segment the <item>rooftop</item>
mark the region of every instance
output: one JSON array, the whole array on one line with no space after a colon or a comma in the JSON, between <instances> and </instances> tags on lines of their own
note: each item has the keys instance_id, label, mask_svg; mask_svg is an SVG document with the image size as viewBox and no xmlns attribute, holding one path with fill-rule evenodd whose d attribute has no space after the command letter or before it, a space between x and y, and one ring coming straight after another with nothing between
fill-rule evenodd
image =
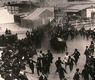
<instances>
[{"instance_id":1,"label":"rooftop","mask_svg":"<svg viewBox=\"0 0 95 80\"><path fill-rule=\"evenodd\" d=\"M41 14L42 13L46 10L47 12L47 10L53 12L54 12L54 8L37 8L35 11L23 19L26 19L31 20L32 17L32 20L38 19Z\"/></svg>"},{"instance_id":2,"label":"rooftop","mask_svg":"<svg viewBox=\"0 0 95 80\"><path fill-rule=\"evenodd\" d=\"M95 5L92 4L87 5L89 4L83 4L85 5L81 4L79 5L73 5L67 8L66 12L77 12L91 7Z\"/></svg>"}]
</instances>

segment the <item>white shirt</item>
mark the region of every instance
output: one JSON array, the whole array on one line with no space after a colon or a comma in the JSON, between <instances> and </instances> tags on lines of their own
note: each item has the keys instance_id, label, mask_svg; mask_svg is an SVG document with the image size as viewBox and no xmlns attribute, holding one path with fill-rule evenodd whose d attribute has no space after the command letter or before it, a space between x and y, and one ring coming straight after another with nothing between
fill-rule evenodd
<instances>
[{"instance_id":1,"label":"white shirt","mask_svg":"<svg viewBox=\"0 0 95 80\"><path fill-rule=\"evenodd\" d=\"M68 62L69 55L65 55L63 60L64 62Z\"/></svg>"},{"instance_id":2,"label":"white shirt","mask_svg":"<svg viewBox=\"0 0 95 80\"><path fill-rule=\"evenodd\" d=\"M39 52L37 52L37 57L41 57L39 58L43 57L41 53Z\"/></svg>"},{"instance_id":3,"label":"white shirt","mask_svg":"<svg viewBox=\"0 0 95 80\"><path fill-rule=\"evenodd\" d=\"M0 74L0 80L4 80L1 76Z\"/></svg>"}]
</instances>

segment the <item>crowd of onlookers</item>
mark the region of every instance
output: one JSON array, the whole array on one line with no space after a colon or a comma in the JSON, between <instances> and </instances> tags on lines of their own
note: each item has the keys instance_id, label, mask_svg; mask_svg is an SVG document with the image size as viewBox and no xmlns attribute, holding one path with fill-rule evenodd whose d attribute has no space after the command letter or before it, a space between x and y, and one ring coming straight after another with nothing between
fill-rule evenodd
<instances>
[{"instance_id":1,"label":"crowd of onlookers","mask_svg":"<svg viewBox=\"0 0 95 80\"><path fill-rule=\"evenodd\" d=\"M0 66L0 71L1 77L5 79L6 80L15 80L13 79L22 80L29 80L27 79L23 79L26 77L20 73L22 70L25 70L25 66L27 62L28 64L28 60L29 61L31 57L33 57L34 54L36 54L36 52L35 48L31 47L27 47L23 46L23 47L19 45L7 45L6 48L4 48L2 53L1 56L2 54L1 59L2 62Z\"/></svg>"},{"instance_id":2,"label":"crowd of onlookers","mask_svg":"<svg viewBox=\"0 0 95 80\"><path fill-rule=\"evenodd\" d=\"M26 77L25 73L29 73L25 71L26 69L27 64L31 70L32 74L36 73L34 69L36 68L37 73L39 77L39 80L48 80L48 75L51 74L50 67L51 69L51 65L53 62L54 57L52 52L49 49L45 54L41 49L38 53L37 50L33 43L38 44L37 40L40 39L41 39L38 34L42 35L40 34L43 34L38 31L31 32L27 31L26 34L27 37L26 38L21 40L17 40L15 43L11 44L7 44L2 50L3 51L1 55L2 55L1 58L0 63L1 61L0 70L0 74L3 79L8 80L28 80L27 75ZM75 73L73 77L73 80L81 80L80 78L81 74L84 80L94 80L95 78L95 59L93 55L94 55L94 41L92 41L91 40L90 46L86 46L85 52L84 53L86 60L82 71L81 73L79 68L77 68ZM74 53L71 56L68 51L64 56L64 58L58 57L58 58L54 63L56 68L55 73L58 73L60 80L67 80L66 78L66 74L70 74L67 71L67 67L69 67L71 73L75 64L77 67L78 61L80 58L81 53L80 53L78 49L75 49ZM69 36L73 39L78 35L80 34L82 36L87 38L88 40L90 36L93 40L94 40L95 34L94 30L88 29L90 30L85 30L85 28L84 27L79 30L79 31L76 29L72 27L73 28L66 28L62 29L61 27L57 27L56 31L52 34L50 35L53 37L60 37L65 39L63 40L68 40ZM33 59L33 55L34 55L37 54L37 59L35 60ZM7 33L11 31L6 31L6 34L9 34ZM35 42L32 42L33 41Z\"/></svg>"},{"instance_id":3,"label":"crowd of onlookers","mask_svg":"<svg viewBox=\"0 0 95 80\"><path fill-rule=\"evenodd\" d=\"M5 34L0 35L0 46L6 46L7 44L11 44L15 43L18 39L18 35L16 34L12 34L11 30L10 30L6 28Z\"/></svg>"},{"instance_id":4,"label":"crowd of onlookers","mask_svg":"<svg viewBox=\"0 0 95 80\"><path fill-rule=\"evenodd\" d=\"M88 39L86 40L90 39L95 40L95 29L92 30L91 28L87 29L87 30L83 27L82 27L79 29L76 28L71 25L67 25L63 27L59 25L55 26L51 28L47 31L50 31L48 32L50 37L50 42L51 48L59 52L59 51L63 51L62 52L66 50L67 50L67 46L66 42L69 40L77 39L78 37L82 37ZM60 40L57 39L60 38Z\"/></svg>"},{"instance_id":5,"label":"crowd of onlookers","mask_svg":"<svg viewBox=\"0 0 95 80\"><path fill-rule=\"evenodd\" d=\"M30 48L21 47L21 50L16 47L15 45L13 46L8 45L7 47L3 49L3 52L1 57L2 61L3 61L1 66L0 67L0 71L1 77L5 79L6 80L28 80L27 76L24 74L28 72L23 71L25 72L21 72L24 70L25 70L26 66L29 65L29 67L31 70L32 74L37 73L39 77L39 80L48 80L48 75L51 74L51 70L50 69L51 65L53 62L54 57L52 52L49 50L48 49L46 53L45 53L41 50L38 52L36 52L36 49ZM67 80L66 78L66 74L69 74L67 70L67 67L69 67L71 73L74 67L75 64L78 68L77 68L75 73L73 77L74 80L81 80L80 78L80 74L83 78L83 80L94 80L95 78L95 59L93 55L94 55L94 43L92 40L90 46L86 46L86 48L84 54L86 59L83 70L82 71L82 72L79 71L79 67L77 65L78 61L80 58L81 53L80 53L78 49L75 49L74 53L70 55L67 51L65 55L63 56L65 57L58 57L58 58L55 62L55 64L56 68L55 73L58 73L60 80ZM37 54L37 60L33 60L33 55L36 54ZM34 71L35 67L37 72Z\"/></svg>"},{"instance_id":6,"label":"crowd of onlookers","mask_svg":"<svg viewBox=\"0 0 95 80\"><path fill-rule=\"evenodd\" d=\"M74 39L79 35L84 37L88 39L87 40L90 38L94 39L95 37L94 33L95 35L95 27L94 29L88 28L90 29L85 29L84 26L79 29L78 29L73 26L69 24L68 25L62 26L58 25L53 27L51 26L52 27L48 30L49 32L49 36L50 34L51 38L56 37L60 37L64 39L66 41L69 39L73 40Z\"/></svg>"},{"instance_id":7,"label":"crowd of onlookers","mask_svg":"<svg viewBox=\"0 0 95 80\"><path fill-rule=\"evenodd\" d=\"M0 76L6 80L16 80L14 79L21 80L28 80L26 76L21 72L24 70L25 70L26 63L27 65L29 61L33 56L35 53L36 55L36 49L33 45L32 47L32 44L27 41L26 38L21 40L18 39L14 42L12 44L12 40L10 45L10 43L6 43L5 47L4 45L3 48L0 50L2 51L0 61ZM12 34L8 32L12 32L10 30L6 29L5 34L6 35L11 36Z\"/></svg>"},{"instance_id":8,"label":"crowd of onlookers","mask_svg":"<svg viewBox=\"0 0 95 80\"><path fill-rule=\"evenodd\" d=\"M44 31L45 30L41 29L38 28L37 30L29 31L26 32L26 36L27 42L29 42L33 45L38 48L41 48L41 44L44 37Z\"/></svg>"}]
</instances>

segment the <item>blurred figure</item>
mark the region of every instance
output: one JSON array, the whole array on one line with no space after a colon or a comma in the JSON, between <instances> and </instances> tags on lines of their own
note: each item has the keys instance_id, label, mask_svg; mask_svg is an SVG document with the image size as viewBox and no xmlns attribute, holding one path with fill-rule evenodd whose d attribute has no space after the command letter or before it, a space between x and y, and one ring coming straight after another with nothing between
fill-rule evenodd
<instances>
[{"instance_id":1,"label":"blurred figure","mask_svg":"<svg viewBox=\"0 0 95 80\"><path fill-rule=\"evenodd\" d=\"M77 68L75 73L73 77L73 80L80 80L80 77L79 68Z\"/></svg>"},{"instance_id":2,"label":"blurred figure","mask_svg":"<svg viewBox=\"0 0 95 80\"><path fill-rule=\"evenodd\" d=\"M63 60L65 64L65 70L67 68L69 56L68 52L67 51L64 57L64 60Z\"/></svg>"},{"instance_id":3,"label":"blurred figure","mask_svg":"<svg viewBox=\"0 0 95 80\"><path fill-rule=\"evenodd\" d=\"M95 42L91 41L89 48L90 51L93 56L94 50L94 43Z\"/></svg>"},{"instance_id":4,"label":"blurred figure","mask_svg":"<svg viewBox=\"0 0 95 80\"><path fill-rule=\"evenodd\" d=\"M75 61L70 55L68 61L68 62L70 70L71 72L73 69L73 68Z\"/></svg>"},{"instance_id":5,"label":"blurred figure","mask_svg":"<svg viewBox=\"0 0 95 80\"><path fill-rule=\"evenodd\" d=\"M48 80L46 75L42 72L41 77L40 75L39 80Z\"/></svg>"},{"instance_id":6,"label":"blurred figure","mask_svg":"<svg viewBox=\"0 0 95 80\"><path fill-rule=\"evenodd\" d=\"M79 61L80 53L78 50L79 49L75 49L74 53L71 55L73 56L75 60L75 64L77 65L78 59Z\"/></svg>"},{"instance_id":7,"label":"blurred figure","mask_svg":"<svg viewBox=\"0 0 95 80\"><path fill-rule=\"evenodd\" d=\"M58 72L60 80L66 79L65 78L65 72L67 74L66 70L64 68L60 67L58 70Z\"/></svg>"},{"instance_id":8,"label":"blurred figure","mask_svg":"<svg viewBox=\"0 0 95 80\"><path fill-rule=\"evenodd\" d=\"M86 63L88 61L90 53L88 46L86 46L86 50L85 50L84 54L86 57Z\"/></svg>"},{"instance_id":9,"label":"blurred figure","mask_svg":"<svg viewBox=\"0 0 95 80\"><path fill-rule=\"evenodd\" d=\"M57 69L56 70L57 73L62 66L63 62L61 61L61 57L58 57L58 59L55 63Z\"/></svg>"},{"instance_id":10,"label":"blurred figure","mask_svg":"<svg viewBox=\"0 0 95 80\"><path fill-rule=\"evenodd\" d=\"M41 59L39 57L37 60L36 66L38 77L40 74L41 71L42 73L42 66Z\"/></svg>"},{"instance_id":11,"label":"blurred figure","mask_svg":"<svg viewBox=\"0 0 95 80\"><path fill-rule=\"evenodd\" d=\"M50 63L52 63L53 57L53 55L49 49L47 55L47 56Z\"/></svg>"},{"instance_id":12,"label":"blurred figure","mask_svg":"<svg viewBox=\"0 0 95 80\"><path fill-rule=\"evenodd\" d=\"M89 80L89 72L87 68L86 67L85 65L84 68L82 71L82 76L84 79L85 80Z\"/></svg>"}]
</instances>

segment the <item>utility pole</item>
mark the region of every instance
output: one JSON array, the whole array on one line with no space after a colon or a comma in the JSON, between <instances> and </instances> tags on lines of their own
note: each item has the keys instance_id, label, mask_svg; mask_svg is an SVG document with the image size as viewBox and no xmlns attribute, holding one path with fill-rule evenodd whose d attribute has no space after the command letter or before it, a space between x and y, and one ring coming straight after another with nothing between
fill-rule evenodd
<instances>
[{"instance_id":1,"label":"utility pole","mask_svg":"<svg viewBox=\"0 0 95 80\"><path fill-rule=\"evenodd\" d=\"M31 0L29 0L29 4L30 8L29 6L30 9L29 9L31 12Z\"/></svg>"},{"instance_id":2,"label":"utility pole","mask_svg":"<svg viewBox=\"0 0 95 80\"><path fill-rule=\"evenodd\" d=\"M93 11L94 8L92 4L91 6L92 9L91 14L91 27L93 27L94 23L93 24L94 20L94 9Z\"/></svg>"}]
</instances>

